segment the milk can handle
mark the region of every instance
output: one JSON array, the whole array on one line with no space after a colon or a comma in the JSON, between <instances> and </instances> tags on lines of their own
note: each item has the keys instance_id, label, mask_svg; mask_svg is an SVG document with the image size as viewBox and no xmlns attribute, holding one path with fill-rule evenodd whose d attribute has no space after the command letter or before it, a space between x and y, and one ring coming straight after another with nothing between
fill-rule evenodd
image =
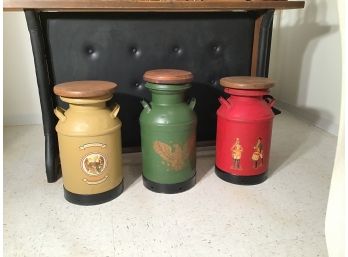
<instances>
[{"instance_id":1,"label":"milk can handle","mask_svg":"<svg viewBox=\"0 0 348 257\"><path fill-rule=\"evenodd\" d=\"M263 98L266 102L271 108L275 116L276 115L277 115L281 113L282 112L278 109L274 107L273 107L275 103L275 98L273 96L269 95L265 95L264 97L263 95Z\"/></svg>"},{"instance_id":2,"label":"milk can handle","mask_svg":"<svg viewBox=\"0 0 348 257\"><path fill-rule=\"evenodd\" d=\"M191 110L193 110L196 104L196 98L192 97L189 103L189 108L190 106Z\"/></svg>"},{"instance_id":3,"label":"milk can handle","mask_svg":"<svg viewBox=\"0 0 348 257\"><path fill-rule=\"evenodd\" d=\"M224 105L228 108L230 108L230 104L225 98L221 97L218 98L218 99L222 106L223 105Z\"/></svg>"},{"instance_id":4,"label":"milk can handle","mask_svg":"<svg viewBox=\"0 0 348 257\"><path fill-rule=\"evenodd\" d=\"M146 112L150 112L151 110L151 106L144 100L142 100L140 101L142 105Z\"/></svg>"},{"instance_id":5,"label":"milk can handle","mask_svg":"<svg viewBox=\"0 0 348 257\"><path fill-rule=\"evenodd\" d=\"M120 109L120 107L117 103L110 114L111 118L116 118L118 113Z\"/></svg>"},{"instance_id":6,"label":"milk can handle","mask_svg":"<svg viewBox=\"0 0 348 257\"><path fill-rule=\"evenodd\" d=\"M64 114L66 110L61 107L60 108L59 106L55 108L54 111L55 114L60 121L64 121L66 120L66 116Z\"/></svg>"}]
</instances>

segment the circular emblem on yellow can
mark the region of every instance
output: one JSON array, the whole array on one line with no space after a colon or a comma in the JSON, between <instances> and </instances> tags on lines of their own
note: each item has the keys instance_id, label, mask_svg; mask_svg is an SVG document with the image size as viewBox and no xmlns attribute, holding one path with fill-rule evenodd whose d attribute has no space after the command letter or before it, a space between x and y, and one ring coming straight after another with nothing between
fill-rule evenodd
<instances>
[{"instance_id":1,"label":"circular emblem on yellow can","mask_svg":"<svg viewBox=\"0 0 348 257\"><path fill-rule=\"evenodd\" d=\"M107 165L107 162L106 157L99 153L90 153L83 158L81 162L81 167L82 169L87 175L92 176L98 176L102 174L105 169Z\"/></svg>"}]
</instances>

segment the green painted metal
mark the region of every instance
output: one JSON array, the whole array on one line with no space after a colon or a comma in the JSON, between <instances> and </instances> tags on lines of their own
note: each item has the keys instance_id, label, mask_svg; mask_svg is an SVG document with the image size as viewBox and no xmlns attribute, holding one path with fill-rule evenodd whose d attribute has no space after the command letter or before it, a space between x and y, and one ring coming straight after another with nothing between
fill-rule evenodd
<instances>
[{"instance_id":1,"label":"green painted metal","mask_svg":"<svg viewBox=\"0 0 348 257\"><path fill-rule=\"evenodd\" d=\"M195 103L195 98L188 105L184 100L184 93L186 89L190 88L190 84L174 85L166 85L162 84L146 83L146 87L152 92L152 102L149 104L144 101L141 102L144 108L140 116L141 136L141 140L143 160L143 176L151 181L162 184L173 184L183 182L195 176L196 154L195 146L196 142L196 128L197 120L196 115L193 110Z\"/></svg>"}]
</instances>

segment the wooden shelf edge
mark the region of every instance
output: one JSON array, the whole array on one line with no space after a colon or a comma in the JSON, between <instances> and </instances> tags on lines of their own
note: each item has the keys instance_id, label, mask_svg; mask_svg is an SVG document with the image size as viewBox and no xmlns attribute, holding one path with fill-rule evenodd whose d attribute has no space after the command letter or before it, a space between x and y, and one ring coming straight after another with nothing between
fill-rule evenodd
<instances>
[{"instance_id":1,"label":"wooden shelf edge","mask_svg":"<svg viewBox=\"0 0 348 257\"><path fill-rule=\"evenodd\" d=\"M38 1L24 0L4 0L3 11L20 11L26 9L35 9L43 11L101 11L130 12L218 12L242 10L276 9L299 9L304 7L305 1L287 1L283 0L263 1L239 1L217 0L189 1L129 1L119 0L97 1L79 0L81 1L57 0L42 0Z\"/></svg>"}]
</instances>

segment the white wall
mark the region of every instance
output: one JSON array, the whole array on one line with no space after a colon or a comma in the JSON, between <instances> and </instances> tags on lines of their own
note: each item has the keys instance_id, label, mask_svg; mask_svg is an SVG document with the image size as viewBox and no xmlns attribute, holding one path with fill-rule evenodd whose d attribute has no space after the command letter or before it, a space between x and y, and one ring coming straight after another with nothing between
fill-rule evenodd
<instances>
[{"instance_id":1,"label":"white wall","mask_svg":"<svg viewBox=\"0 0 348 257\"><path fill-rule=\"evenodd\" d=\"M345 152L345 146L347 142L347 138L345 134L347 121L346 105L348 97L347 88L348 77L346 72L342 72L342 88L340 122L335 161L332 175L329 195L326 215L325 224L325 233L329 257L335 257L348 256L343 253L348 253L348 246L345 239L348 237L344 234L348 227L346 222L347 200L346 196L347 196L345 187L348 181L345 172L345 160L347 160L347 152ZM347 45L347 28L348 23L346 4L346 0L338 0L339 10L342 52L342 71L347 71L347 62L348 58Z\"/></svg>"},{"instance_id":2,"label":"white wall","mask_svg":"<svg viewBox=\"0 0 348 257\"><path fill-rule=\"evenodd\" d=\"M29 34L26 25L25 17L23 12L9 13L5 12L3 18L3 77L3 101L4 125L38 124L42 123L38 92L36 81L35 71L33 57L31 49Z\"/></svg>"},{"instance_id":3,"label":"white wall","mask_svg":"<svg viewBox=\"0 0 348 257\"><path fill-rule=\"evenodd\" d=\"M277 87L272 90L273 95L279 100L280 106L303 117L319 127L331 133L337 135L338 131L340 102L341 82L341 57L340 36L338 23L337 0L307 0L305 9L277 11L274 24L274 38L272 46L272 52L270 70L270 76L274 78L277 83Z\"/></svg>"},{"instance_id":4,"label":"white wall","mask_svg":"<svg viewBox=\"0 0 348 257\"><path fill-rule=\"evenodd\" d=\"M340 46L337 13L336 0L306 0L306 9L277 11L275 19L274 26L270 72L270 76L277 80L277 86L271 91L283 107L304 117L316 125L334 134L338 132L340 95ZM4 13L4 125L19 124L41 123L41 115L32 54L29 37L23 13Z\"/></svg>"}]
</instances>

